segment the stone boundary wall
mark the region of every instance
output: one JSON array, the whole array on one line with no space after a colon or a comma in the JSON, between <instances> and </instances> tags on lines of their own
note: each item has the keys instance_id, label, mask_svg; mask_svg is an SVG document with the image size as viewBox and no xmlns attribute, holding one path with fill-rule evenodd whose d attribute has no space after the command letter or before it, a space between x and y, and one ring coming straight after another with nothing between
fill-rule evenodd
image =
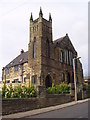
<instances>
[{"instance_id":1,"label":"stone boundary wall","mask_svg":"<svg viewBox=\"0 0 90 120\"><path fill-rule=\"evenodd\" d=\"M90 91L88 90L87 90L83 92L84 96L84 99L89 98L90 98Z\"/></svg>"},{"instance_id":2,"label":"stone boundary wall","mask_svg":"<svg viewBox=\"0 0 90 120\"><path fill-rule=\"evenodd\" d=\"M35 109L47 107L52 106L58 105L72 101L73 101L73 97L72 99L71 95L48 95L44 98L29 98L27 99L28 98L21 99L17 99L19 98L15 99L11 98L13 99L2 99L2 115L5 115L13 113L21 112Z\"/></svg>"}]
</instances>

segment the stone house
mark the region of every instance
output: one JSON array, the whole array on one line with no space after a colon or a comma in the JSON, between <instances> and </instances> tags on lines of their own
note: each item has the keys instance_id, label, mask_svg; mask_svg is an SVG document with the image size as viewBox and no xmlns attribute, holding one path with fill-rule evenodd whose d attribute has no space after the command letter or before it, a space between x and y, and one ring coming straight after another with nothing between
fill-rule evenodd
<instances>
[{"instance_id":1,"label":"stone house","mask_svg":"<svg viewBox=\"0 0 90 120\"><path fill-rule=\"evenodd\" d=\"M39 16L40 17L34 20L33 19L32 13L31 12L30 23L30 35L28 47L28 51L26 52L23 51L25 50L21 50L21 52L19 56L18 56L7 65L3 68L2 73L2 79L6 84L10 84L11 83L14 85L23 84L28 85L26 86L33 84L37 87L38 86L45 86L46 88L52 86L52 84L57 85L55 84L59 84L62 82L69 83L67 84L73 85L74 81L73 62L73 58L77 58L78 56L77 52L72 44L68 34L56 40L53 40L52 27L52 18L50 13L49 16L49 20L47 20L43 18L43 14L41 8L40 9ZM83 82L83 72L82 65L79 59L78 58L75 62L76 72L77 84L82 84Z\"/></svg>"}]
</instances>

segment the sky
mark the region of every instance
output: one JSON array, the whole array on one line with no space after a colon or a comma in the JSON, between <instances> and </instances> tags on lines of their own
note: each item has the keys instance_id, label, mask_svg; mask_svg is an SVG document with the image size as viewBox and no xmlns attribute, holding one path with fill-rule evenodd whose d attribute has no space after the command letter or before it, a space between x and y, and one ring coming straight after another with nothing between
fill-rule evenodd
<instances>
[{"instance_id":1,"label":"sky","mask_svg":"<svg viewBox=\"0 0 90 120\"><path fill-rule=\"evenodd\" d=\"M43 15L44 18L48 20L49 18L49 13L51 13L52 19L53 36L53 40L54 40L61 37L66 35L67 32L68 34L68 35L77 52L78 52L78 56L82 57L81 58L81 61L83 66L83 70L84 76L87 76L89 74L88 71L88 0L43 0L32 0L34 1L28 0L0 0L0 50L0 80L2 76L2 68L6 65L16 57L20 54L21 49L25 49L23 50L26 51L28 50L29 36L30 30L29 32L30 21L30 17L31 11L33 15L33 19L35 19L39 17L39 14L40 6L42 7Z\"/></svg>"}]
</instances>

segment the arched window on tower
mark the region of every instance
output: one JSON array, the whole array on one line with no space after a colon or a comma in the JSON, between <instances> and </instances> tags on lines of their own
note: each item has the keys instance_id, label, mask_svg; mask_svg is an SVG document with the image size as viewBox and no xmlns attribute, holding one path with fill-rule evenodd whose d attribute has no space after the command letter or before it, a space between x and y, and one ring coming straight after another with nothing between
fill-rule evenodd
<instances>
[{"instance_id":1,"label":"arched window on tower","mask_svg":"<svg viewBox=\"0 0 90 120\"><path fill-rule=\"evenodd\" d=\"M61 81L64 82L65 80L65 76L63 72L62 74Z\"/></svg>"},{"instance_id":2,"label":"arched window on tower","mask_svg":"<svg viewBox=\"0 0 90 120\"><path fill-rule=\"evenodd\" d=\"M34 37L33 48L33 58L36 58L36 37Z\"/></svg>"},{"instance_id":3,"label":"arched window on tower","mask_svg":"<svg viewBox=\"0 0 90 120\"><path fill-rule=\"evenodd\" d=\"M50 57L50 51L49 40L47 38L46 45L46 55L49 59Z\"/></svg>"}]
</instances>

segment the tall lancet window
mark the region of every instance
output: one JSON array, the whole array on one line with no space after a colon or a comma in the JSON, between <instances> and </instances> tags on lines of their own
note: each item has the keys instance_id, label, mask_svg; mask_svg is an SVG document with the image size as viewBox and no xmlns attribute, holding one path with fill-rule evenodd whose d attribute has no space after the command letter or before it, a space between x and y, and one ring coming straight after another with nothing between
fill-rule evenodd
<instances>
[{"instance_id":1,"label":"tall lancet window","mask_svg":"<svg viewBox=\"0 0 90 120\"><path fill-rule=\"evenodd\" d=\"M34 37L33 48L33 58L36 58L36 37Z\"/></svg>"},{"instance_id":2,"label":"tall lancet window","mask_svg":"<svg viewBox=\"0 0 90 120\"><path fill-rule=\"evenodd\" d=\"M49 40L47 38L46 45L46 55L49 59L50 57L50 51Z\"/></svg>"},{"instance_id":3,"label":"tall lancet window","mask_svg":"<svg viewBox=\"0 0 90 120\"><path fill-rule=\"evenodd\" d=\"M63 63L63 51L61 49L61 63Z\"/></svg>"}]
</instances>

